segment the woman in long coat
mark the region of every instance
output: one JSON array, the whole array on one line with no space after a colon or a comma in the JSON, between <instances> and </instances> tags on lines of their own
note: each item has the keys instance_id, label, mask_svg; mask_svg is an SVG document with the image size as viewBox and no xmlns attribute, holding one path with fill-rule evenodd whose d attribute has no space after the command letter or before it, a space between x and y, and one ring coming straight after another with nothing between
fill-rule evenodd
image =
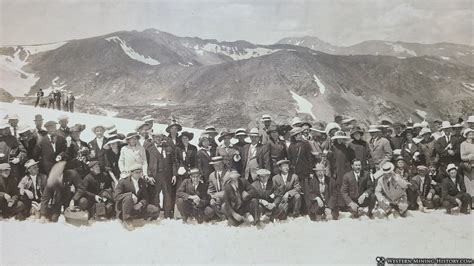
<instances>
[{"instance_id":1,"label":"woman in long coat","mask_svg":"<svg viewBox=\"0 0 474 266\"><path fill-rule=\"evenodd\" d=\"M332 211L333 220L337 220L339 216L339 209L345 207L346 205L341 193L341 188L343 177L347 172L351 171L351 163L355 156L354 151L346 143L349 139L343 131L339 131L334 134L334 136L330 139L334 141L330 151L329 150L328 156L329 172L330 176L329 187L330 197L328 206Z\"/></svg>"},{"instance_id":2,"label":"woman in long coat","mask_svg":"<svg viewBox=\"0 0 474 266\"><path fill-rule=\"evenodd\" d=\"M372 161L369 144L365 141L362 138L364 132L360 127L356 127L351 130L350 135L351 139L352 137L352 141L349 145L349 146L354 152L355 158L361 161L363 171L364 170L368 170L373 163Z\"/></svg>"}]
</instances>

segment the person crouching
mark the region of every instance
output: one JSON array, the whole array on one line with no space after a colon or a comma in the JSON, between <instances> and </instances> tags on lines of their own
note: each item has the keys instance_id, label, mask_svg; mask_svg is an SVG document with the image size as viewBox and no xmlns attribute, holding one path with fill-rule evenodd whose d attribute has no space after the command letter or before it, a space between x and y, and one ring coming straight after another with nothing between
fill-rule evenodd
<instances>
[{"instance_id":1,"label":"person crouching","mask_svg":"<svg viewBox=\"0 0 474 266\"><path fill-rule=\"evenodd\" d=\"M112 189L112 180L107 176L101 173L100 165L98 161L92 161L87 164L91 171L80 183L77 191L74 196L74 200L78 201L78 205L81 210L89 212L89 217L102 218L111 218L114 212L114 207Z\"/></svg>"},{"instance_id":2,"label":"person crouching","mask_svg":"<svg viewBox=\"0 0 474 266\"><path fill-rule=\"evenodd\" d=\"M395 173L394 172L394 165L390 162L385 162L381 167L382 176L378 178L377 185L375 190L375 194L379 203L380 208L384 211L387 217L393 210L397 210L401 217L406 217L408 206L406 190L409 184L408 181L403 180L401 176Z\"/></svg>"},{"instance_id":3,"label":"person crouching","mask_svg":"<svg viewBox=\"0 0 474 266\"><path fill-rule=\"evenodd\" d=\"M258 204L255 209L255 213L253 215L255 219L255 224L258 225L262 219L263 223L269 221L272 222L276 218L280 219L284 217L285 212L279 204L281 201L282 193L278 190L279 188L275 186L270 178L271 172L266 169L260 169L256 171L257 179L251 184L255 189L257 193Z\"/></svg>"},{"instance_id":4,"label":"person crouching","mask_svg":"<svg viewBox=\"0 0 474 266\"><path fill-rule=\"evenodd\" d=\"M327 207L327 203L329 198L329 194L327 178L325 174L326 173L326 169L323 164L319 163L313 169L315 174L311 174L308 180L307 191L305 194L305 201L307 205L308 213L309 216L312 221L318 221L325 220L327 215L331 213L331 210Z\"/></svg>"},{"instance_id":5,"label":"person crouching","mask_svg":"<svg viewBox=\"0 0 474 266\"><path fill-rule=\"evenodd\" d=\"M188 173L191 178L184 179L177 191L177 207L181 214L184 223L187 223L189 217L194 217L199 223L210 220L214 215L213 214L206 217L204 210L209 203L209 196L207 193L207 187L201 178L201 174L198 168L192 168Z\"/></svg>"},{"instance_id":6,"label":"person crouching","mask_svg":"<svg viewBox=\"0 0 474 266\"><path fill-rule=\"evenodd\" d=\"M139 164L135 164L126 170L131 174L127 177L120 179L115 189L114 198L116 205L116 212L117 218L124 220L124 225L128 228L133 227L131 223L132 219L140 218L153 220L158 218L160 211L159 207L151 204L149 205L150 199L147 188L147 183L143 177L143 173L142 170L143 166Z\"/></svg>"},{"instance_id":7,"label":"person crouching","mask_svg":"<svg viewBox=\"0 0 474 266\"><path fill-rule=\"evenodd\" d=\"M41 197L46 186L47 176L43 174L39 173L38 161L31 159L25 163L25 167L27 171L27 173L21 180L18 185L20 196L20 201L22 201L25 207L24 212L24 216L27 217L31 215L37 217L35 218L40 218L41 201Z\"/></svg>"}]
</instances>

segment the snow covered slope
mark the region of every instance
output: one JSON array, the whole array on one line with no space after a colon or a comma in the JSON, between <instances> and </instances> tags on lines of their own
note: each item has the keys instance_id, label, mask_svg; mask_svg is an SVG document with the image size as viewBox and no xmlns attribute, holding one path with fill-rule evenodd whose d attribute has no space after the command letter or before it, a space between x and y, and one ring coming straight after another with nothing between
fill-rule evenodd
<instances>
[{"instance_id":1,"label":"snow covered slope","mask_svg":"<svg viewBox=\"0 0 474 266\"><path fill-rule=\"evenodd\" d=\"M316 223L311 221L306 217L266 225L261 229L250 227L233 228L228 226L223 222L217 224L185 225L179 220L165 220L146 225L130 232L125 230L118 221L97 222L88 227L75 227L65 223L63 217L57 224L42 224L32 221L20 222L12 220L0 221L0 239L2 243L0 250L0 264L81 264L205 264L209 263L220 264L228 263L237 264L275 264L292 265L302 263L332 265L338 264L357 265L376 265L375 260L377 256L392 257L423 257L427 258L446 257L453 258L457 257L468 258L472 257L473 243L473 215L448 216L442 210L431 213L410 212L408 218L394 218L369 220L365 217L355 220L348 218L345 212L341 220Z\"/></svg>"}]
</instances>

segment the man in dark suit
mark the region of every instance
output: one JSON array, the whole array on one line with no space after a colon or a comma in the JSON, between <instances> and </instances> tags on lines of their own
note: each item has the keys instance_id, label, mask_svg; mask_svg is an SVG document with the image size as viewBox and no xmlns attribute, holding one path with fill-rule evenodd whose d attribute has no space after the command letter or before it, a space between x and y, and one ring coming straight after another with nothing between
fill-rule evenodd
<instances>
[{"instance_id":1,"label":"man in dark suit","mask_svg":"<svg viewBox=\"0 0 474 266\"><path fill-rule=\"evenodd\" d=\"M201 178L201 174L197 168L194 168L189 171L190 178L185 179L181 184L177 191L177 200L176 204L185 224L189 217L194 217L200 223L207 221L211 219L213 215L206 216L204 211L206 207L209 203L209 196L207 193L207 187Z\"/></svg>"},{"instance_id":2,"label":"man in dark suit","mask_svg":"<svg viewBox=\"0 0 474 266\"><path fill-rule=\"evenodd\" d=\"M68 127L69 117L66 115L60 115L58 119L59 127L57 131L57 135L62 137L65 138L69 136L70 136L70 128Z\"/></svg>"},{"instance_id":3,"label":"man in dark suit","mask_svg":"<svg viewBox=\"0 0 474 266\"><path fill-rule=\"evenodd\" d=\"M153 145L149 145L146 150L146 154L148 165L148 176L154 179L155 181L154 185L149 186L150 195L152 204L156 206L160 206L160 199L159 195L163 190L163 206L165 218L173 218L174 204L174 200L172 192L173 185L171 181L177 177L177 168L175 162L174 148L170 147L163 132L153 132Z\"/></svg>"},{"instance_id":4,"label":"man in dark suit","mask_svg":"<svg viewBox=\"0 0 474 266\"><path fill-rule=\"evenodd\" d=\"M209 178L207 192L210 197L210 202L209 206L205 210L207 216L216 215L221 219L225 218L225 214L223 213L222 206L224 198L224 186L228 173L224 166L223 157L218 156L216 157L212 157L210 164L215 170L209 175Z\"/></svg>"},{"instance_id":5,"label":"man in dark suit","mask_svg":"<svg viewBox=\"0 0 474 266\"><path fill-rule=\"evenodd\" d=\"M48 121L45 125L46 131L47 129L47 134L39 140L34 150L34 159L39 161L40 171L42 173L48 175L52 167L58 161L58 156L62 157L65 156L66 148L66 141L63 137L56 135L56 127L57 123L53 121Z\"/></svg>"},{"instance_id":6,"label":"man in dark suit","mask_svg":"<svg viewBox=\"0 0 474 266\"><path fill-rule=\"evenodd\" d=\"M443 121L441 128L441 135L435 142L435 154L439 156L438 165L443 171L447 165L452 163L456 163L456 159L459 154L459 143L456 142L458 141L452 134L451 125L449 121Z\"/></svg>"},{"instance_id":7,"label":"man in dark suit","mask_svg":"<svg viewBox=\"0 0 474 266\"><path fill-rule=\"evenodd\" d=\"M304 182L307 182L307 188L305 194L305 201L307 205L308 213L309 216L312 221L318 221L326 219L327 214L332 213L328 207L329 193L328 178L325 174L326 170L323 164L319 163L313 168L314 174L310 174L308 180L304 180Z\"/></svg>"},{"instance_id":8,"label":"man in dark suit","mask_svg":"<svg viewBox=\"0 0 474 266\"><path fill-rule=\"evenodd\" d=\"M131 220L134 218L140 218L153 220L158 218L160 211L159 207L149 203L150 200L145 179L143 178L142 165L137 164L132 166L128 169L131 175L125 178L120 179L115 190L114 197L116 204L116 211L117 217L125 222L124 224L127 228L131 227Z\"/></svg>"},{"instance_id":9,"label":"man in dark suit","mask_svg":"<svg viewBox=\"0 0 474 266\"><path fill-rule=\"evenodd\" d=\"M374 192L374 186L368 173L363 171L362 170L362 164L360 160L354 159L352 162L352 171L346 173L343 177L341 188L341 193L343 198L354 218L356 218L360 215L358 211L359 207L368 207L368 212L367 214L369 218L373 218L373 210L375 205L376 199Z\"/></svg>"},{"instance_id":10,"label":"man in dark suit","mask_svg":"<svg viewBox=\"0 0 474 266\"><path fill-rule=\"evenodd\" d=\"M278 187L274 186L273 182L270 177L271 173L268 169L258 169L257 172L257 179L251 184L255 189L256 193L256 197L258 200L258 204L253 215L255 220L255 224L259 225L262 219L265 223L269 219L272 223L276 219L285 219L284 214L285 212L281 205L275 203L281 203L281 194L278 190Z\"/></svg>"},{"instance_id":11,"label":"man in dark suit","mask_svg":"<svg viewBox=\"0 0 474 266\"><path fill-rule=\"evenodd\" d=\"M109 218L113 216L114 206L112 191L112 181L110 177L101 173L100 167L98 161L92 161L87 164L91 171L79 184L79 186L73 198L78 204L80 209L84 211L88 211L91 217L97 216ZM99 213L96 203L102 203L105 213Z\"/></svg>"},{"instance_id":12,"label":"man in dark suit","mask_svg":"<svg viewBox=\"0 0 474 266\"><path fill-rule=\"evenodd\" d=\"M283 209L286 216L291 209L293 217L297 217L300 215L302 200L302 189L297 175L289 172L289 160L281 160L275 163L279 168L279 174L273 176L272 181L274 186L278 188L280 196L279 198L275 200L275 204Z\"/></svg>"},{"instance_id":13,"label":"man in dark suit","mask_svg":"<svg viewBox=\"0 0 474 266\"><path fill-rule=\"evenodd\" d=\"M97 125L91 128L92 132L97 136L88 144L92 152L91 160L99 161L99 165L102 172L106 171L105 166L106 168L106 149L105 151L104 146L108 141L108 139L104 137L105 127L102 125Z\"/></svg>"},{"instance_id":14,"label":"man in dark suit","mask_svg":"<svg viewBox=\"0 0 474 266\"><path fill-rule=\"evenodd\" d=\"M259 143L260 137L259 133L257 128L251 128L249 135L252 143L246 145L242 147L240 151L241 157L241 165L242 163L241 173L245 179L246 179L251 183L257 179L256 171L259 169L265 169L270 170L271 166L269 153L268 152L267 147Z\"/></svg>"},{"instance_id":15,"label":"man in dark suit","mask_svg":"<svg viewBox=\"0 0 474 266\"><path fill-rule=\"evenodd\" d=\"M442 198L443 206L445 207L448 214L451 214L453 208L460 209L461 213L469 214L471 206L471 195L466 193L466 189L463 177L460 175L458 175L458 168L453 164L448 164L446 171L449 176L444 179L442 183Z\"/></svg>"},{"instance_id":16,"label":"man in dark suit","mask_svg":"<svg viewBox=\"0 0 474 266\"><path fill-rule=\"evenodd\" d=\"M408 187L407 192L409 203L409 209L413 210L417 210L424 211L424 208L438 208L440 205L440 197L436 193L436 189L434 184L432 184L432 179L428 172L429 168L423 165L419 165L417 168L418 174L413 177L410 181L412 185Z\"/></svg>"},{"instance_id":17,"label":"man in dark suit","mask_svg":"<svg viewBox=\"0 0 474 266\"><path fill-rule=\"evenodd\" d=\"M17 186L17 182L10 175L10 171L11 169L9 163L1 163L0 166L0 213L3 218L9 218L15 216L20 219L27 218L22 215L25 207L23 203L19 199L19 195Z\"/></svg>"},{"instance_id":18,"label":"man in dark suit","mask_svg":"<svg viewBox=\"0 0 474 266\"><path fill-rule=\"evenodd\" d=\"M250 212L252 215L255 222L256 217L255 215L259 203L256 197L256 191L254 187L244 178L240 178L240 174L236 171L229 172L228 178L224 186L224 202L222 208L225 214L228 221L229 225L234 226L238 226L243 223L245 219L243 216Z\"/></svg>"}]
</instances>

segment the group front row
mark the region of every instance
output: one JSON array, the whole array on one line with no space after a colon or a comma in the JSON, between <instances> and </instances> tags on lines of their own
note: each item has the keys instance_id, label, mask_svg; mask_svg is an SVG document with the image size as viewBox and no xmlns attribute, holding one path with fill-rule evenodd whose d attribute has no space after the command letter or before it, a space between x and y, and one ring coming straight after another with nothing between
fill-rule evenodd
<instances>
[{"instance_id":1,"label":"group front row","mask_svg":"<svg viewBox=\"0 0 474 266\"><path fill-rule=\"evenodd\" d=\"M126 227L133 226L132 219L156 220L160 215L160 193L164 192L163 205L165 218L181 217L185 223L191 218L195 218L198 223L213 221L227 220L230 225L237 226L247 221L255 225L272 221L307 215L314 221L338 218L340 210L350 212L353 218L366 214L369 218L374 219L374 208L378 205L380 215L386 216L393 212L405 218L409 209L423 211L427 208L438 208L442 205L450 213L457 210L466 214L470 213L471 205L471 196L466 191L463 179L459 176L457 167L453 164L448 165L446 172L450 175L437 182L428 175L428 167L418 166L416 175L408 181L394 171L395 166L390 162L385 162L379 171L372 175L362 169L361 160L352 160L352 170L345 174L338 189L339 195L332 195L328 192L335 189L328 187L334 184L326 174L326 168L321 164L317 164L308 178L302 178L291 172L288 159L278 161L279 174L272 176L270 170L260 169L252 182L242 176L236 171L231 170L227 171L222 156L212 157L209 164L213 166L213 171L206 182L202 174L197 168L190 169L183 180L158 180L144 175L142 165L134 164L127 169L128 176L113 180L101 170L98 161L88 162L89 172L83 179L73 170L65 170L66 162L61 160L53 166L48 177L39 172L38 163L31 158L25 164L26 174L17 185L10 177L10 165L6 163L0 164L0 211L3 218L14 217L24 219L31 215L46 221L57 221L63 209L72 211L79 210L87 212L90 219L108 219L114 216L124 221ZM346 208L336 207L335 199L342 197ZM175 204L179 213L174 212Z\"/></svg>"}]
</instances>

